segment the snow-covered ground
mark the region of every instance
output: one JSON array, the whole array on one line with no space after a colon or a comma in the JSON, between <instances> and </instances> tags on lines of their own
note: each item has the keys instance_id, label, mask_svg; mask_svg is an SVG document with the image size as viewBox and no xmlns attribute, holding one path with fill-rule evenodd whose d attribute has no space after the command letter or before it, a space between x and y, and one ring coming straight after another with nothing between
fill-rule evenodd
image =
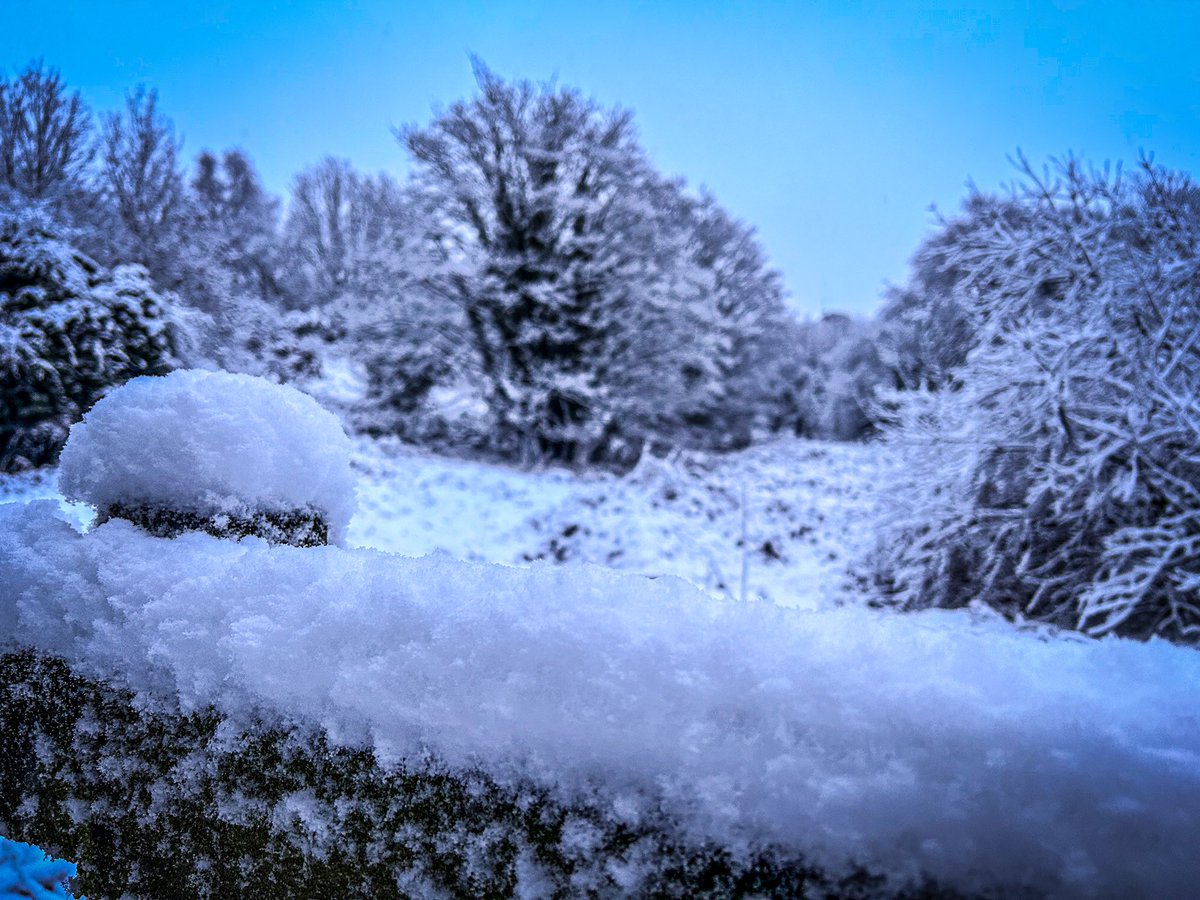
<instances>
[{"instance_id":1,"label":"snow-covered ground","mask_svg":"<svg viewBox=\"0 0 1200 900\"><path fill-rule=\"evenodd\" d=\"M520 565L535 560L595 564L631 573L680 576L713 595L759 599L786 606L814 608L846 599L846 568L871 542L877 486L892 465L875 447L784 439L728 456L697 454L662 459L646 456L633 472L623 477L604 475L577 476L558 470L531 473L425 455L402 446L359 442L354 459L359 478L359 506L349 528L348 544L414 556L440 552L459 559Z\"/></svg>"}]
</instances>

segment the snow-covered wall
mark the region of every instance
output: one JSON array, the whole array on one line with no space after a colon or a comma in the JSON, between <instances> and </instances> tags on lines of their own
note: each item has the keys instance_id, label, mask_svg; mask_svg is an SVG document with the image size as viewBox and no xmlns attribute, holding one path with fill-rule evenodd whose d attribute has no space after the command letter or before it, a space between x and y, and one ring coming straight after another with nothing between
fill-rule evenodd
<instances>
[{"instance_id":1,"label":"snow-covered wall","mask_svg":"<svg viewBox=\"0 0 1200 900\"><path fill-rule=\"evenodd\" d=\"M214 702L233 712L261 703L329 728L344 739L370 741L386 759L430 750L451 764L480 764L493 773L528 773L569 793L599 782L611 796L613 816L636 819L643 804L661 799L679 812L689 829L735 846L746 840L779 840L830 866L854 858L903 876L922 871L964 888L1017 882L1064 895L1182 896L1200 880L1200 721L1194 701L1200 681L1200 653L1161 642L1051 640L969 612L885 613L853 608L816 613L716 600L678 580L634 577L589 567L519 569L328 547L304 550L247 539L235 544L197 532L162 541L116 519L80 536L49 501L0 508L0 635L64 656L81 670L146 690L177 694L185 707Z\"/></svg>"}]
</instances>

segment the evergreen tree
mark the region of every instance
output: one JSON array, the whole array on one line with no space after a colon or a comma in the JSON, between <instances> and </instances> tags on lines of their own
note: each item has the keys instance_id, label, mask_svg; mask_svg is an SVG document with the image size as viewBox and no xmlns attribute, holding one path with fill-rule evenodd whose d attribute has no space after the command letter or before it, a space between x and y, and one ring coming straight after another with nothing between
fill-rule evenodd
<instances>
[{"instance_id":1,"label":"evergreen tree","mask_svg":"<svg viewBox=\"0 0 1200 900\"><path fill-rule=\"evenodd\" d=\"M189 222L182 249L187 283L183 289L196 305L212 314L223 328L234 313L232 307L246 299L272 304L285 304L285 292L281 276L283 265L279 239L279 201L265 191L249 157L239 149L226 150L220 158L205 150L196 157L194 174L187 193L186 215Z\"/></svg>"},{"instance_id":2,"label":"evergreen tree","mask_svg":"<svg viewBox=\"0 0 1200 900\"><path fill-rule=\"evenodd\" d=\"M173 363L180 336L167 307L141 266L104 268L68 244L44 214L31 212L0 214L0 472L52 463L66 438L68 427L110 387L137 375L164 373Z\"/></svg>"}]
</instances>

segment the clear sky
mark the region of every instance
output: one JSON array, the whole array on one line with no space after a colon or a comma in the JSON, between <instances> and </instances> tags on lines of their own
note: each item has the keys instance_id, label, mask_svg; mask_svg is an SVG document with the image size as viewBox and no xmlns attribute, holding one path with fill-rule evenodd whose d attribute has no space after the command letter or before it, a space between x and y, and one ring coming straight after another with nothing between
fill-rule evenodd
<instances>
[{"instance_id":1,"label":"clear sky","mask_svg":"<svg viewBox=\"0 0 1200 900\"><path fill-rule=\"evenodd\" d=\"M0 1L0 63L10 74L35 57L55 66L95 109L116 108L124 91L142 82L159 89L161 106L184 136L186 154L239 144L251 154L271 190L283 194L294 172L327 154L347 157L361 168L404 174L405 159L390 126L428 121L433 107L472 93L469 53L479 54L496 73L576 85L603 102L633 108L644 145L662 170L708 187L732 212L756 226L801 312L874 309L885 283L903 279L908 258L931 224L930 205L953 211L971 179L983 188L997 188L1014 174L1005 158L1019 147L1035 160L1073 150L1097 161L1136 158L1140 149L1153 150L1161 163L1200 173L1200 0L1012 3L846 2L509 2L203 2Z\"/></svg>"}]
</instances>

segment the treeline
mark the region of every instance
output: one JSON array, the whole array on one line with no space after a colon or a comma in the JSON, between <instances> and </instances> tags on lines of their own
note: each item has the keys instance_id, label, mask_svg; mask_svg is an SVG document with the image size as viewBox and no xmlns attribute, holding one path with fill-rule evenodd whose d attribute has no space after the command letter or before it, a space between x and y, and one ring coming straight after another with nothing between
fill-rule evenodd
<instances>
[{"instance_id":1,"label":"treeline","mask_svg":"<svg viewBox=\"0 0 1200 900\"><path fill-rule=\"evenodd\" d=\"M573 89L502 80L476 61L477 95L396 136L413 162L408 181L358 172L346 161L327 158L295 176L286 206L267 192L244 151L202 152L189 165L154 90L136 89L122 110L93 116L55 71L36 63L0 86L0 323L6 335L0 362L12 386L38 383L46 401L34 405L56 423L38 440L28 439L28 403L0 411L0 458L8 468L51 461L66 424L89 404L54 385L96 346L90 334L46 337L47 317L61 322L86 305L89 318L114 319L92 288L66 288L31 260L40 254L76 262L96 273L144 271L148 302L171 321L146 371L197 362L299 382L317 378L331 361L354 359L365 372L365 396L347 412L353 426L451 450L484 453L518 461L625 467L649 444L729 450L776 432L853 440L871 431L870 395L889 376L879 358L873 325L837 315L809 323L795 316L755 234L711 197L657 171L639 144L629 111L605 108ZM115 324L105 332L103 358L145 342ZM96 390L128 377L132 369L104 368ZM34 309L69 298L48 317Z\"/></svg>"}]
</instances>

